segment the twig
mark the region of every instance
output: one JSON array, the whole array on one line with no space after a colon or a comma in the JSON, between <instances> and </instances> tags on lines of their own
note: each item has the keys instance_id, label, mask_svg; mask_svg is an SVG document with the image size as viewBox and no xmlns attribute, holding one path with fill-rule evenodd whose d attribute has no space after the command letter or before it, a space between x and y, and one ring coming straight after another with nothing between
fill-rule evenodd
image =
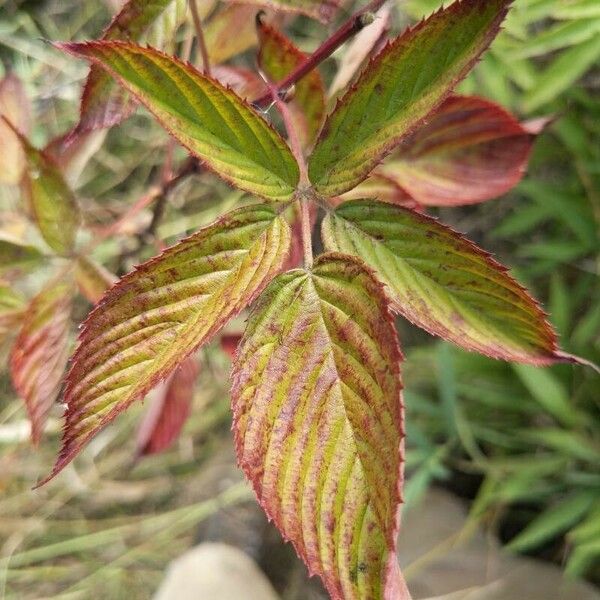
<instances>
[{"instance_id":1,"label":"twig","mask_svg":"<svg viewBox=\"0 0 600 600\"><path fill-rule=\"evenodd\" d=\"M384 4L386 0L373 0L351 17L331 36L320 45L309 57L275 86L278 94L287 90L294 84L330 56L343 44L366 26L373 22L375 12ZM271 101L271 91L267 91L257 99L253 101L253 106L263 110ZM257 19L261 19L261 13L258 13Z\"/></svg>"},{"instance_id":2,"label":"twig","mask_svg":"<svg viewBox=\"0 0 600 600\"><path fill-rule=\"evenodd\" d=\"M203 72L210 76L210 63L206 44L196 0L189 0L189 4L196 34L199 49L202 57L203 67Z\"/></svg>"}]
</instances>

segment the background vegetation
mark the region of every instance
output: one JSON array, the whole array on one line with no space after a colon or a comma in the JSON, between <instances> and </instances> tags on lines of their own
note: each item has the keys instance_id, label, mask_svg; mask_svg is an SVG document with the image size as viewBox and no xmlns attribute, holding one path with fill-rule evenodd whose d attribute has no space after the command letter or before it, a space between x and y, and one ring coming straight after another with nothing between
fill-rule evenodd
<instances>
[{"instance_id":1,"label":"background vegetation","mask_svg":"<svg viewBox=\"0 0 600 600\"><path fill-rule=\"evenodd\" d=\"M511 365L468 354L402 323L400 329L407 360L404 367L407 405L408 473L406 519L431 485L443 485L472 501L472 518L488 524L513 551L531 553L564 566L565 572L600 583L600 377L587 369L564 365L543 369ZM203 369L192 415L179 442L165 454L134 463L134 434L144 407L132 409L93 442L76 464L50 485L34 493L29 488L50 466L59 441L60 406L53 412L46 438L39 450L31 451L23 406L13 393L5 367L8 347L14 332L10 327L0 331L0 597L147 597L159 582L166 562L191 544L196 525L220 505L248 498L245 486L210 490L216 500L208 500L198 487L204 476L203 466L229 442L228 358L218 346L211 347L203 354ZM557 119L538 140L527 177L506 197L475 206L439 210L444 220L499 257L543 302L566 350L600 363L600 6L596 0L517 0L504 31L461 89L466 92L489 97L525 119L554 114ZM40 147L67 130L77 121L80 87L88 67L52 49L41 40L77 40L97 37L110 18L111 2L0 0L0 60L24 82L35 111L32 141ZM76 184L89 227L106 225L143 197L167 160L165 134L140 110L135 116L111 131L89 161ZM169 244L244 199L205 172L187 180L170 193L160 220L153 220L152 206L142 209L120 233L97 247L94 258L117 275L156 252L156 243ZM0 185L0 232L36 242L19 209L18 189ZM329 28L303 17L286 21L286 32L307 52L326 36ZM437 0L397 1L394 17L394 31L439 6ZM22 281L22 294L29 298L48 277L53 264ZM249 48L235 57L236 64L254 65L255 50ZM322 69L329 82L343 50ZM82 299L73 318L78 322L90 308ZM241 320L231 330L242 330Z\"/></svg>"}]
</instances>

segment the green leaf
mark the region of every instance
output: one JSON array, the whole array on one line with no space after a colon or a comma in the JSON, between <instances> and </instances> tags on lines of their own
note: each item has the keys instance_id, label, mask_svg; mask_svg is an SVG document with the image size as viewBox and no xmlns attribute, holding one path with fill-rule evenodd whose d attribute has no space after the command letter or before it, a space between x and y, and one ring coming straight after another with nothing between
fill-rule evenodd
<instances>
[{"instance_id":1,"label":"green leaf","mask_svg":"<svg viewBox=\"0 0 600 600\"><path fill-rule=\"evenodd\" d=\"M552 16L557 19L583 19L600 18L600 6L596 0L564 0L559 3L553 2L556 6L552 13Z\"/></svg>"},{"instance_id":2,"label":"green leaf","mask_svg":"<svg viewBox=\"0 0 600 600\"><path fill-rule=\"evenodd\" d=\"M31 269L36 267L43 263L44 259L43 254L36 248L29 245L25 245L7 238L0 238L0 274L15 269Z\"/></svg>"},{"instance_id":3,"label":"green leaf","mask_svg":"<svg viewBox=\"0 0 600 600\"><path fill-rule=\"evenodd\" d=\"M66 51L101 65L150 110L161 124L177 139L209 167L241 189L274 200L285 200L291 198L299 179L299 169L287 144L257 113L232 91L197 71L190 65L152 49L121 42L90 42L83 44L58 44Z\"/></svg>"},{"instance_id":4,"label":"green leaf","mask_svg":"<svg viewBox=\"0 0 600 600\"><path fill-rule=\"evenodd\" d=\"M102 36L102 40L118 40L139 41L152 24L155 24L154 30L149 31L149 41L155 44L167 41L175 31L185 14L186 4L185 0L129 0L115 17ZM109 75L97 65L93 65L87 78L82 97L80 120L75 131L79 133L114 126L129 116L135 108L135 103L126 90L117 86Z\"/></svg>"},{"instance_id":5,"label":"green leaf","mask_svg":"<svg viewBox=\"0 0 600 600\"><path fill-rule=\"evenodd\" d=\"M526 552L537 547L563 533L583 519L593 505L595 495L591 493L579 493L551 507L535 519L506 546L508 550L515 552Z\"/></svg>"},{"instance_id":6,"label":"green leaf","mask_svg":"<svg viewBox=\"0 0 600 600\"><path fill-rule=\"evenodd\" d=\"M326 121L309 162L309 178L317 190L324 195L335 195L348 191L365 178L385 154L422 123L426 116L442 102L453 88L468 72L496 35L507 12L511 0L461 0L438 12L394 40L378 55L341 99Z\"/></svg>"},{"instance_id":7,"label":"green leaf","mask_svg":"<svg viewBox=\"0 0 600 600\"><path fill-rule=\"evenodd\" d=\"M72 281L56 280L49 283L29 304L21 328L13 346L10 359L10 368L13 384L18 394L25 402L31 425L31 436L35 445L39 442L48 413L58 394L68 359L68 350L71 301L73 294Z\"/></svg>"},{"instance_id":8,"label":"green leaf","mask_svg":"<svg viewBox=\"0 0 600 600\"><path fill-rule=\"evenodd\" d=\"M403 410L399 367L401 358L394 323L382 287L356 258L336 254L320 256L312 271L294 270L278 276L261 296L250 319L234 363L232 397L236 446L239 463L252 483L260 503L286 539L290 539L312 573L320 574L332 598L349 600L394 598L403 600L402 583L395 554L402 476Z\"/></svg>"},{"instance_id":9,"label":"green leaf","mask_svg":"<svg viewBox=\"0 0 600 600\"><path fill-rule=\"evenodd\" d=\"M326 248L357 255L377 271L377 275L387 286L396 310L412 322L430 332L465 348L496 358L542 365L555 363L557 349L555 336L538 305L518 283L508 275L505 268L496 262L485 252L449 228L424 215L393 205L364 200L343 203L323 221L323 240Z\"/></svg>"},{"instance_id":10,"label":"green leaf","mask_svg":"<svg viewBox=\"0 0 600 600\"><path fill-rule=\"evenodd\" d=\"M26 138L15 129L18 138L25 154L26 166L21 183L22 189L28 203L28 209L31 217L36 224L46 243L56 252L61 255L69 255L74 246L80 221L79 206L73 193L67 184L58 165L46 152L38 150L31 145Z\"/></svg>"},{"instance_id":11,"label":"green leaf","mask_svg":"<svg viewBox=\"0 0 600 600\"><path fill-rule=\"evenodd\" d=\"M89 315L80 334L79 345L73 357L65 394L67 409L62 449L50 478L60 471L79 451L87 441L132 403L140 399L160 381L164 379L195 350L206 342L233 317L246 307L280 269L289 250L290 234L288 224L268 205L255 205L232 212L140 266L120 280Z\"/></svg>"},{"instance_id":12,"label":"green leaf","mask_svg":"<svg viewBox=\"0 0 600 600\"><path fill-rule=\"evenodd\" d=\"M0 284L0 342L8 330L12 329L16 323L18 323L23 313L25 306L25 302L22 296L14 290L6 285Z\"/></svg>"},{"instance_id":13,"label":"green leaf","mask_svg":"<svg viewBox=\"0 0 600 600\"><path fill-rule=\"evenodd\" d=\"M306 60L307 56L291 43L289 39L276 29L257 17L257 30L259 42L258 64L273 82L280 82L295 68ZM299 125L298 129L304 134L303 140L306 146L313 141L321 127L325 111L325 92L322 78L317 70L313 70L295 84L295 91L291 103L293 120Z\"/></svg>"}]
</instances>

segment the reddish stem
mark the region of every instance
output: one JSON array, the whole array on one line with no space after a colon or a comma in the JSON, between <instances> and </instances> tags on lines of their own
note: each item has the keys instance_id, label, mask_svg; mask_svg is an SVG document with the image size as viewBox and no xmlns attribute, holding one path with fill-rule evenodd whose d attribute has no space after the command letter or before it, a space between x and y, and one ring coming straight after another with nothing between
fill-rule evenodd
<instances>
[{"instance_id":1,"label":"reddish stem","mask_svg":"<svg viewBox=\"0 0 600 600\"><path fill-rule=\"evenodd\" d=\"M372 13L377 11L387 0L372 0L368 4L351 17L331 36L320 45L306 60L293 70L280 82L275 87L278 93L285 92L293 85L331 55L343 44L349 39L372 22ZM262 110L271 103L272 99L271 91L267 90L264 94L254 101L253 105ZM263 14L259 13L256 17L259 21Z\"/></svg>"}]
</instances>

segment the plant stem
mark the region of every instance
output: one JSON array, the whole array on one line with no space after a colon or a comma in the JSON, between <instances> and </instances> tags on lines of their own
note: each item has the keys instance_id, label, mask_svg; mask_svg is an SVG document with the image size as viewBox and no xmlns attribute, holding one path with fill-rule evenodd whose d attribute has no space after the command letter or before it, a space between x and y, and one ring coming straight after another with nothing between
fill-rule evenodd
<instances>
[{"instance_id":1,"label":"plant stem","mask_svg":"<svg viewBox=\"0 0 600 600\"><path fill-rule=\"evenodd\" d=\"M278 93L285 91L298 81L331 55L338 48L366 26L372 22L372 13L376 11L384 4L386 0L371 0L368 4L351 17L331 36L320 45L306 60L293 70L280 82L275 86ZM271 101L271 91L267 91L252 103L256 107L263 110Z\"/></svg>"},{"instance_id":2,"label":"plant stem","mask_svg":"<svg viewBox=\"0 0 600 600\"><path fill-rule=\"evenodd\" d=\"M312 268L313 263L312 240L311 226L308 202L307 198L298 198L296 200L300 214L302 233L302 238L304 262L305 267L309 269Z\"/></svg>"},{"instance_id":3,"label":"plant stem","mask_svg":"<svg viewBox=\"0 0 600 600\"><path fill-rule=\"evenodd\" d=\"M203 64L203 70L205 74L210 75L210 63L201 21L196 0L189 0L189 4L196 34L196 36Z\"/></svg>"}]
</instances>

